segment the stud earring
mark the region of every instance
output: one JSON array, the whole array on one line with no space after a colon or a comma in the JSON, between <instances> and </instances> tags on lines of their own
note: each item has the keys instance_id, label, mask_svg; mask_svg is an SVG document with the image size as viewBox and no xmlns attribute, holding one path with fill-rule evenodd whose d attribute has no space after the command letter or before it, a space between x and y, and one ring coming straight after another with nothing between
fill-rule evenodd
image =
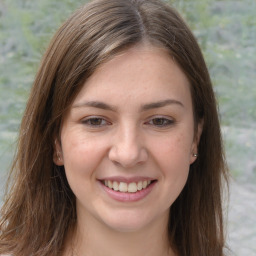
<instances>
[{"instance_id":1,"label":"stud earring","mask_svg":"<svg viewBox=\"0 0 256 256\"><path fill-rule=\"evenodd\" d=\"M194 157L198 157L198 154L196 153L193 154Z\"/></svg>"}]
</instances>

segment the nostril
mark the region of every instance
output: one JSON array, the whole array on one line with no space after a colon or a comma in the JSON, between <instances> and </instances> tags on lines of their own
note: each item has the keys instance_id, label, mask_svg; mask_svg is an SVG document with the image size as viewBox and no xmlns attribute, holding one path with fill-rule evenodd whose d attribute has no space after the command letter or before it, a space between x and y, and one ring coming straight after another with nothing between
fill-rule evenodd
<instances>
[{"instance_id":1,"label":"nostril","mask_svg":"<svg viewBox=\"0 0 256 256\"><path fill-rule=\"evenodd\" d=\"M116 145L111 148L108 155L109 159L116 165L119 165L127 168L139 164L143 164L148 158L148 154L146 149L136 144L136 147L135 147L131 145L130 147L126 146L127 147L122 147L122 143L121 145Z\"/></svg>"}]
</instances>

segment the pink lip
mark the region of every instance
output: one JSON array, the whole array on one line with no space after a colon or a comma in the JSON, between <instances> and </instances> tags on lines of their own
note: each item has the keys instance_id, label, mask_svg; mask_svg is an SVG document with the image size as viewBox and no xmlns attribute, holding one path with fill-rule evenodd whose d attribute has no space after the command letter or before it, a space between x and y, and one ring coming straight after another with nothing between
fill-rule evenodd
<instances>
[{"instance_id":1,"label":"pink lip","mask_svg":"<svg viewBox=\"0 0 256 256\"><path fill-rule=\"evenodd\" d=\"M141 190L134 193L124 192L115 191L106 186L101 182L99 180L99 182L101 186L104 190L112 199L122 202L133 202L141 200L147 196L152 190L154 187L156 183L156 182L151 183L147 188ZM118 180L114 179L117 181L120 181Z\"/></svg>"}]
</instances>

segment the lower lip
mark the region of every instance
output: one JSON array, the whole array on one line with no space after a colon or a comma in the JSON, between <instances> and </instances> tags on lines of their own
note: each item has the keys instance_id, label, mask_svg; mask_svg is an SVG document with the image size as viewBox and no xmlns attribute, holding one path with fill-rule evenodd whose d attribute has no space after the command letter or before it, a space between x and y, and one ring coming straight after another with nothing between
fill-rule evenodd
<instances>
[{"instance_id":1,"label":"lower lip","mask_svg":"<svg viewBox=\"0 0 256 256\"><path fill-rule=\"evenodd\" d=\"M125 192L121 192L113 190L106 186L101 182L99 182L104 190L112 199L122 202L135 202L141 200L147 196L152 190L156 183L156 181L152 183L148 186L148 187L139 191L133 193Z\"/></svg>"}]
</instances>

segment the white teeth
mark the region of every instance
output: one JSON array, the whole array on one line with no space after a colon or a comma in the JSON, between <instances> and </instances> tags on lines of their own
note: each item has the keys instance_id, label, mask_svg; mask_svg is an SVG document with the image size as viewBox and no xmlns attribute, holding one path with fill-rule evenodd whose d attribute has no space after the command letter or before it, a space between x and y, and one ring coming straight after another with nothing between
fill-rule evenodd
<instances>
[{"instance_id":1,"label":"white teeth","mask_svg":"<svg viewBox=\"0 0 256 256\"><path fill-rule=\"evenodd\" d=\"M119 191L122 192L127 192L128 191L127 184L128 183L120 182L119 187Z\"/></svg>"},{"instance_id":2,"label":"white teeth","mask_svg":"<svg viewBox=\"0 0 256 256\"><path fill-rule=\"evenodd\" d=\"M118 182L114 181L113 184L113 188L116 192L117 190L118 192L119 188Z\"/></svg>"},{"instance_id":3,"label":"white teeth","mask_svg":"<svg viewBox=\"0 0 256 256\"><path fill-rule=\"evenodd\" d=\"M134 192L132 193L137 192L137 184L133 182L134 183L129 183L128 188L128 192Z\"/></svg>"},{"instance_id":4,"label":"white teeth","mask_svg":"<svg viewBox=\"0 0 256 256\"><path fill-rule=\"evenodd\" d=\"M113 184L112 181L108 181L108 182L107 186L112 189L113 188Z\"/></svg>"},{"instance_id":5,"label":"white teeth","mask_svg":"<svg viewBox=\"0 0 256 256\"><path fill-rule=\"evenodd\" d=\"M142 188L142 181L140 181L139 183L138 181L137 188L139 190L143 189Z\"/></svg>"},{"instance_id":6,"label":"white teeth","mask_svg":"<svg viewBox=\"0 0 256 256\"><path fill-rule=\"evenodd\" d=\"M104 185L116 191L125 192L134 193L141 190L146 188L147 186L151 184L151 181L140 181L136 183L134 182L129 183L113 181L108 180L104 180L104 182L102 183L106 184Z\"/></svg>"}]
</instances>

